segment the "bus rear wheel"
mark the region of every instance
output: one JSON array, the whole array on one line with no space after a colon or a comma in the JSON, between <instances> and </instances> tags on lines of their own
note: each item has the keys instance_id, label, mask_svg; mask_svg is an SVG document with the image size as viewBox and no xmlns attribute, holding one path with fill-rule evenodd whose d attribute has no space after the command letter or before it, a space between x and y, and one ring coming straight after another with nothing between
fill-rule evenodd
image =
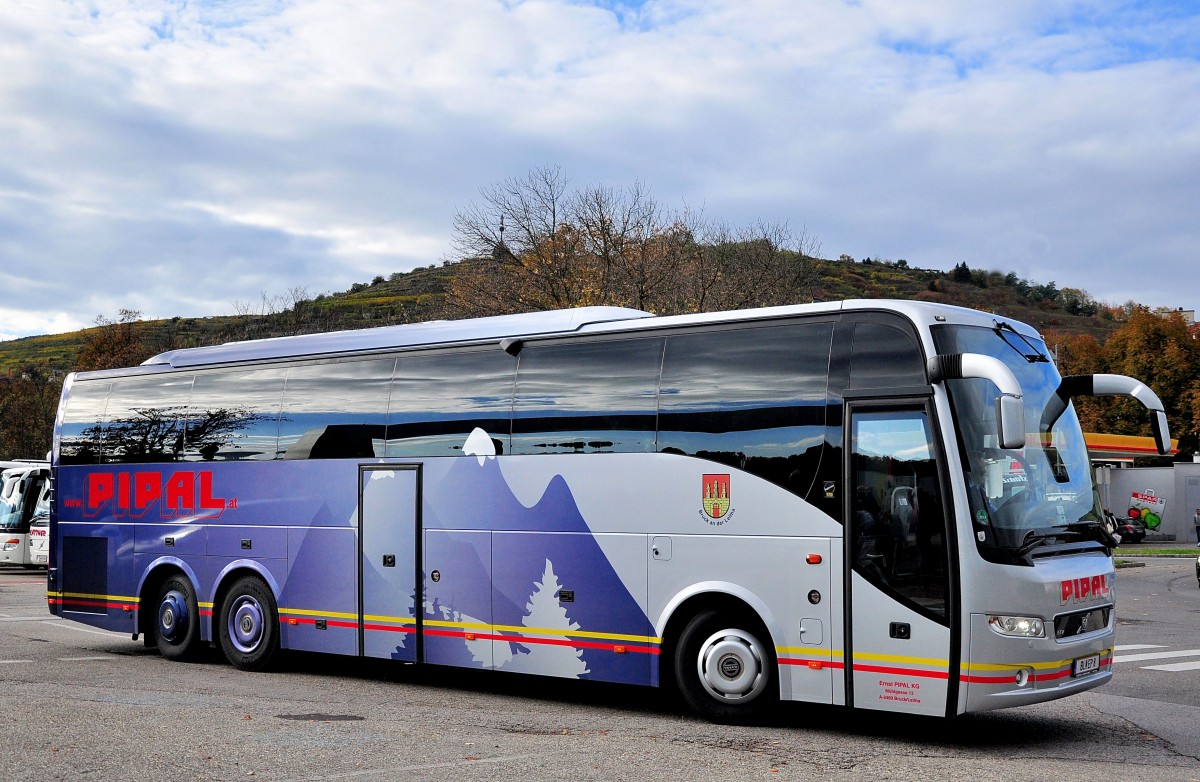
<instances>
[{"instance_id":1,"label":"bus rear wheel","mask_svg":"<svg viewBox=\"0 0 1200 782\"><path fill-rule=\"evenodd\" d=\"M161 656L173 660L187 659L194 653L198 636L199 618L196 594L188 578L180 573L167 578L158 589L153 632L155 644Z\"/></svg>"},{"instance_id":2,"label":"bus rear wheel","mask_svg":"<svg viewBox=\"0 0 1200 782\"><path fill-rule=\"evenodd\" d=\"M270 590L262 580L253 576L243 576L236 581L228 591L222 604L218 627L219 642L223 653L230 663L239 669L250 671L261 671L269 668L279 648L279 627L277 606Z\"/></svg>"},{"instance_id":3,"label":"bus rear wheel","mask_svg":"<svg viewBox=\"0 0 1200 782\"><path fill-rule=\"evenodd\" d=\"M687 704L699 715L714 722L741 723L752 721L765 715L777 700L777 688L774 672L774 656L761 639L769 637L757 624L734 619L728 614L710 610L700 613L689 622L679 637L674 661L675 679L680 693Z\"/></svg>"}]
</instances>

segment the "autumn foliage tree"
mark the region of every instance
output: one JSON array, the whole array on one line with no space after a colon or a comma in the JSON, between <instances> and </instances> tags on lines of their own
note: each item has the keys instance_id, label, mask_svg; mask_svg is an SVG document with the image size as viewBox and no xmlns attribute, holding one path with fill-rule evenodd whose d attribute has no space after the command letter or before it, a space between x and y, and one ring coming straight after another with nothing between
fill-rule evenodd
<instances>
[{"instance_id":1,"label":"autumn foliage tree","mask_svg":"<svg viewBox=\"0 0 1200 782\"><path fill-rule=\"evenodd\" d=\"M62 373L31 364L6 377L0 378L0 458L43 458L51 448L54 422L64 378ZM141 312L121 308L116 319L100 316L96 319L97 327L87 332L84 346L75 365L77 371L134 366L163 349L150 343L139 321Z\"/></svg>"},{"instance_id":2,"label":"autumn foliage tree","mask_svg":"<svg viewBox=\"0 0 1200 782\"><path fill-rule=\"evenodd\" d=\"M1142 306L1131 310L1125 323L1101 345L1092 337L1057 337L1060 371L1064 374L1114 373L1137 378L1154 390L1164 404L1173 438L1178 438L1180 455L1188 458L1200 448L1200 340L1194 326L1190 328L1179 312L1152 311ZM1149 433L1147 412L1139 403L1126 398L1076 399L1075 406L1085 430L1117 434L1144 435Z\"/></svg>"},{"instance_id":3,"label":"autumn foliage tree","mask_svg":"<svg viewBox=\"0 0 1200 782\"><path fill-rule=\"evenodd\" d=\"M160 351L147 343L140 321L141 311L121 308L118 312L118 316L115 320L102 315L95 318L96 328L87 331L84 346L79 355L76 367L77 371L87 371L135 366Z\"/></svg>"},{"instance_id":4,"label":"autumn foliage tree","mask_svg":"<svg viewBox=\"0 0 1200 782\"><path fill-rule=\"evenodd\" d=\"M27 364L22 370L0 380L0 458L41 459L51 448L52 430L62 385L62 377L42 367Z\"/></svg>"},{"instance_id":5,"label":"autumn foliage tree","mask_svg":"<svg viewBox=\"0 0 1200 782\"><path fill-rule=\"evenodd\" d=\"M639 181L623 190L600 185L571 189L560 168L540 168L481 190L482 200L455 214L453 247L458 259L469 259L455 274L447 299L451 310L464 315L486 315L596 305L628 306L664 314L731 309L808 300L815 273L811 262L820 246L805 230L794 236L786 224L761 223L736 229L706 220L694 211L666 211Z\"/></svg>"}]
</instances>

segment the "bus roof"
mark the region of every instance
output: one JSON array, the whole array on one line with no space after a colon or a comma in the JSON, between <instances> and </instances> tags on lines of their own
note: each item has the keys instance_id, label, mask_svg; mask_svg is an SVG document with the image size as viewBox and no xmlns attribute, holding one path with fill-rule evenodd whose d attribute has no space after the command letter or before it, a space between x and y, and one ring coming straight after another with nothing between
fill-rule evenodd
<instances>
[{"instance_id":1,"label":"bus roof","mask_svg":"<svg viewBox=\"0 0 1200 782\"><path fill-rule=\"evenodd\" d=\"M993 325L996 317L971 309L917 301L863 299L673 316L657 316L645 311L620 307L589 307L458 320L448 320L225 343L220 345L172 350L157 355L143 362L144 372L278 360L359 355L382 351L516 340L576 333L620 332L711 323L763 320L806 314L832 313L849 310L883 309L898 312L919 323L949 322ZM88 376L127 374L129 370L110 370L84 374ZM1032 336L1037 333L1023 323L1011 323Z\"/></svg>"},{"instance_id":2,"label":"bus roof","mask_svg":"<svg viewBox=\"0 0 1200 782\"><path fill-rule=\"evenodd\" d=\"M447 320L226 343L221 345L175 350L162 353L143 362L143 366L168 364L177 368L250 361L360 353L423 346L469 343L508 337L573 332L586 325L638 318L653 317L652 313L621 307L584 307L571 309L457 320Z\"/></svg>"}]
</instances>

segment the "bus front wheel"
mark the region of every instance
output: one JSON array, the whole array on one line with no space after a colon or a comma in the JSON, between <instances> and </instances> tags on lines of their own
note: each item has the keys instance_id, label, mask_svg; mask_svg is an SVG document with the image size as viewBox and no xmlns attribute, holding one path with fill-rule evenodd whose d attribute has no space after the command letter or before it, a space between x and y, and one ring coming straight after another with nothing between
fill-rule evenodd
<instances>
[{"instance_id":1,"label":"bus front wheel","mask_svg":"<svg viewBox=\"0 0 1200 782\"><path fill-rule=\"evenodd\" d=\"M279 648L279 630L278 613L275 602L270 590L262 580L253 576L245 576L238 579L228 591L222 604L218 627L219 642L225 656L231 664L241 670L254 671L267 670Z\"/></svg>"},{"instance_id":2,"label":"bus front wheel","mask_svg":"<svg viewBox=\"0 0 1200 782\"><path fill-rule=\"evenodd\" d=\"M712 721L726 723L742 723L762 717L777 699L773 655L762 639L769 637L757 624L734 619L727 613L710 610L700 613L689 622L679 637L674 662L676 683L683 698L689 706L701 716Z\"/></svg>"},{"instance_id":3,"label":"bus front wheel","mask_svg":"<svg viewBox=\"0 0 1200 782\"><path fill-rule=\"evenodd\" d=\"M196 594L188 578L180 573L167 578L160 587L157 595L154 634L155 645L162 657L173 660L186 659L195 651L198 636L199 616Z\"/></svg>"}]
</instances>

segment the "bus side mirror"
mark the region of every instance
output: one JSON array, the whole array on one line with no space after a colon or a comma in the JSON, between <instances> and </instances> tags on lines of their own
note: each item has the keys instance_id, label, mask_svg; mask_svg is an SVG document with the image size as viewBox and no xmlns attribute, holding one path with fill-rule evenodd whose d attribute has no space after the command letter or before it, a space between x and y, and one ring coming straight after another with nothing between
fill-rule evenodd
<instances>
[{"instance_id":1,"label":"bus side mirror","mask_svg":"<svg viewBox=\"0 0 1200 782\"><path fill-rule=\"evenodd\" d=\"M1076 375L1064 377L1054 395L1050 397L1043 412L1040 430L1043 436L1047 434L1064 411L1071 398L1083 396L1128 396L1137 400L1150 411L1152 431L1159 454L1168 455L1172 449L1168 424L1163 404L1154 392L1138 380L1123 375L1097 374L1093 375Z\"/></svg>"},{"instance_id":2,"label":"bus side mirror","mask_svg":"<svg viewBox=\"0 0 1200 782\"><path fill-rule=\"evenodd\" d=\"M1168 455L1171 451L1171 443L1168 423L1164 410L1153 410L1151 414L1153 434L1158 452L1162 455Z\"/></svg>"},{"instance_id":3,"label":"bus side mirror","mask_svg":"<svg viewBox=\"0 0 1200 782\"><path fill-rule=\"evenodd\" d=\"M927 363L927 371L931 384L950 379L979 378L991 381L1000 391L996 399L995 416L1000 447L1008 450L1024 448L1026 441L1025 416L1021 388L1013 372L999 359L981 354L964 353L930 357Z\"/></svg>"},{"instance_id":4,"label":"bus side mirror","mask_svg":"<svg viewBox=\"0 0 1200 782\"><path fill-rule=\"evenodd\" d=\"M996 399L996 417L1000 447L1004 449L1019 449L1026 446L1026 432L1023 400L1019 397L1007 394L1000 394Z\"/></svg>"}]
</instances>

